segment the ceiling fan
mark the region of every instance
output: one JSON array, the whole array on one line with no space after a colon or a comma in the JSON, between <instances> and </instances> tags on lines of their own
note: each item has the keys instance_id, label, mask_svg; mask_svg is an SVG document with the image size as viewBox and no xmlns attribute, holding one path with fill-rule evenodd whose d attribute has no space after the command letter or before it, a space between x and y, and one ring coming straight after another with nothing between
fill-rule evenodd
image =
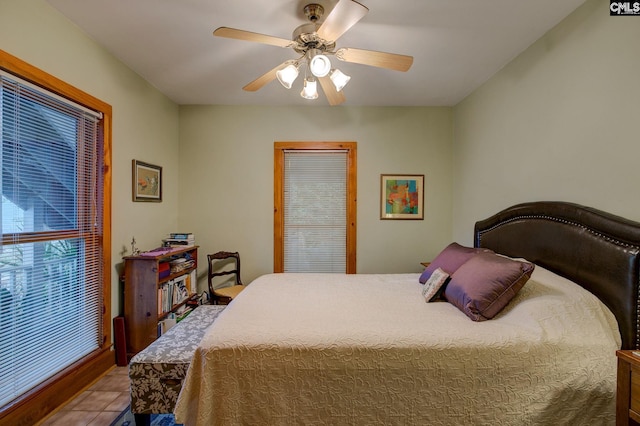
<instances>
[{"instance_id":1,"label":"ceiling fan","mask_svg":"<svg viewBox=\"0 0 640 426\"><path fill-rule=\"evenodd\" d=\"M344 47L336 50L336 40L367 14L369 8L353 0L340 0L323 21L324 6L312 2L304 7L304 12L309 22L298 27L293 31L292 40L226 27L219 27L212 33L216 36L255 42L286 48L291 48L301 56L297 59L287 60L243 87L244 91L257 91L268 83L277 78L284 87L289 89L302 69L305 75L301 97L308 99L318 98L317 81L319 81L330 105L339 105L346 100L342 90L351 78L332 66L328 56L333 56L341 61L367 65L405 72L410 68L413 62L413 56Z\"/></svg>"}]
</instances>

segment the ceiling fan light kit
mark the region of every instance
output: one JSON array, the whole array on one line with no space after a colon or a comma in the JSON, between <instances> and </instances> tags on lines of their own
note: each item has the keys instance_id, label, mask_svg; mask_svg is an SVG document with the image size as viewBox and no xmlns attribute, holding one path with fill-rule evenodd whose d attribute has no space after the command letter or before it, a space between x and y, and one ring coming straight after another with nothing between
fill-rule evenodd
<instances>
[{"instance_id":1,"label":"ceiling fan light kit","mask_svg":"<svg viewBox=\"0 0 640 426\"><path fill-rule=\"evenodd\" d=\"M312 77L308 77L304 79L304 85L300 95L306 99L313 100L318 98L317 83Z\"/></svg>"},{"instance_id":2,"label":"ceiling fan light kit","mask_svg":"<svg viewBox=\"0 0 640 426\"><path fill-rule=\"evenodd\" d=\"M277 78L285 88L290 89L299 74L299 68L304 61L312 76L305 76L301 96L306 99L318 99L317 77L331 106L343 103L346 99L341 91L349 81L351 77L332 67L328 54L342 61L407 72L413 62L412 56L350 48L335 49L335 41L367 14L368 8L354 0L339 0L323 21L324 7L318 4L312 3L304 6L304 13L310 22L299 26L293 32L292 40L225 27L218 28L212 33L216 36L256 42L280 47L291 48L302 56L296 60L288 60L249 83L243 89L249 91L255 91Z\"/></svg>"},{"instance_id":3,"label":"ceiling fan light kit","mask_svg":"<svg viewBox=\"0 0 640 426\"><path fill-rule=\"evenodd\" d=\"M309 54L310 59L309 63L310 69L313 75L317 77L323 77L329 74L331 67L331 63L328 57L323 54L318 54L316 49L310 49Z\"/></svg>"},{"instance_id":4,"label":"ceiling fan light kit","mask_svg":"<svg viewBox=\"0 0 640 426\"><path fill-rule=\"evenodd\" d=\"M345 74L338 69L333 69L330 74L330 78L335 87L337 92L339 92L344 88L351 78L351 77Z\"/></svg>"},{"instance_id":5,"label":"ceiling fan light kit","mask_svg":"<svg viewBox=\"0 0 640 426\"><path fill-rule=\"evenodd\" d=\"M276 76L279 81L285 88L290 89L293 83L296 79L299 73L298 66L293 64L289 64L276 72Z\"/></svg>"}]
</instances>

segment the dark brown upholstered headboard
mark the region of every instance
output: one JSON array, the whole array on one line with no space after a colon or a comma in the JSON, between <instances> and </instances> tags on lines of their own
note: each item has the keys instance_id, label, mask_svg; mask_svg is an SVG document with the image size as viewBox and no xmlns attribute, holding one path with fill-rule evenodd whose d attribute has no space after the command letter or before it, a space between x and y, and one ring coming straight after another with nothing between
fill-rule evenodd
<instances>
[{"instance_id":1,"label":"dark brown upholstered headboard","mask_svg":"<svg viewBox=\"0 0 640 426\"><path fill-rule=\"evenodd\" d=\"M559 202L534 202L513 206L475 224L475 246L489 248L499 253L514 257L521 257L540 265L579 284L602 300L617 318L622 338L622 349L640 348L639 322L640 240L640 224L605 212L571 203Z\"/></svg>"}]
</instances>

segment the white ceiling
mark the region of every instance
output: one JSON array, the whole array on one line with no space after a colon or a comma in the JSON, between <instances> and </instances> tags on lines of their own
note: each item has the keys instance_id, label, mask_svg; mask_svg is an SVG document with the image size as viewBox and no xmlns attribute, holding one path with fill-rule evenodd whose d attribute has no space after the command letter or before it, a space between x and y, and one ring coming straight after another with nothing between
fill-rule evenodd
<instances>
[{"instance_id":1,"label":"white ceiling","mask_svg":"<svg viewBox=\"0 0 640 426\"><path fill-rule=\"evenodd\" d=\"M300 98L301 77L289 91L274 80L257 92L242 91L243 86L287 59L295 59L299 56L291 49L213 36L212 31L221 25L289 39L294 28L306 22L303 9L306 4L315 2L325 6L325 17L338 0L47 0L51 5L71 20L98 43L178 104L259 105L328 105L323 95L314 101ZM358 0L370 10L366 16L337 41L337 47L352 47L414 56L413 66L407 73L338 61L332 57L333 65L353 77L344 90L347 100L343 105L360 106L452 106L460 101L584 2L578 0Z\"/></svg>"}]
</instances>

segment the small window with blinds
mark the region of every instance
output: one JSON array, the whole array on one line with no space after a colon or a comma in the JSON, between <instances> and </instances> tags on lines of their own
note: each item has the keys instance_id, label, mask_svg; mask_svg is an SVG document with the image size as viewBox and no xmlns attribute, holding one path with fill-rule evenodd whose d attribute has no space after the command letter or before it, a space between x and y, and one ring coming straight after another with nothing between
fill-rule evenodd
<instances>
[{"instance_id":1,"label":"small window with blinds","mask_svg":"<svg viewBox=\"0 0 640 426\"><path fill-rule=\"evenodd\" d=\"M355 143L291 143L276 143L275 206L275 239L274 272L355 273Z\"/></svg>"},{"instance_id":2,"label":"small window with blinds","mask_svg":"<svg viewBox=\"0 0 640 426\"><path fill-rule=\"evenodd\" d=\"M346 273L346 231L347 151L285 151L284 188L284 221L285 225L284 272L315 272Z\"/></svg>"},{"instance_id":3,"label":"small window with blinds","mask_svg":"<svg viewBox=\"0 0 640 426\"><path fill-rule=\"evenodd\" d=\"M0 407L55 375L103 345L103 298L111 295L103 295L103 150L99 127L101 115L3 71L0 75L0 118L1 142L0 149L2 205L0 211L2 242L0 253Z\"/></svg>"}]
</instances>

